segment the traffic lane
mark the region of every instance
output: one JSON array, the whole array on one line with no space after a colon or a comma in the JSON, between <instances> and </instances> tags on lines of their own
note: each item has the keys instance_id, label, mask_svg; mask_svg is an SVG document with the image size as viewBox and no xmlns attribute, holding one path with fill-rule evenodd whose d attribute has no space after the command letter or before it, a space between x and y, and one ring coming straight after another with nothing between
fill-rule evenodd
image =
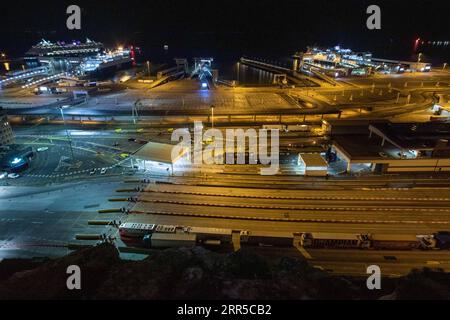
<instances>
[{"instance_id":1,"label":"traffic lane","mask_svg":"<svg viewBox=\"0 0 450 320\"><path fill-rule=\"evenodd\" d=\"M41 256L56 257L68 254L67 244L71 243L80 242L75 240L76 234L110 234L113 227L107 226L92 226L88 225L88 220L96 220L102 218L99 214L87 213L71 212L71 219L45 218L41 217L29 220L18 219L6 225L1 217L0 221L0 231L2 235L0 239L0 259L5 258L29 257ZM92 245L98 243L98 241L85 241L80 244ZM116 215L109 218L116 218L119 222L120 216Z\"/></svg>"},{"instance_id":2,"label":"traffic lane","mask_svg":"<svg viewBox=\"0 0 450 320\"><path fill-rule=\"evenodd\" d=\"M356 199L367 200L376 199L399 200L412 200L427 199L431 201L440 200L448 201L450 198L450 188L447 187L441 188L369 188L361 187L359 191L340 189L329 190L303 189L279 189L249 188L244 188L231 185L227 187L205 186L182 184L186 177L171 177L175 184L157 184L151 183L146 186L145 190L153 191L170 192L181 194L186 193L201 193L201 195L218 195L252 197L267 197L282 198L299 197L303 199L307 197L314 199L347 199L352 200ZM351 183L380 181L385 182L395 181L406 182L417 181L421 182L434 181L437 179L417 179L400 176L392 177L388 178L384 177L377 177L377 179L366 179L360 176L358 180L352 179L316 179L308 177L288 176L236 175L219 174L215 176L206 176L211 179L215 179L231 177L234 182L237 177L243 180L253 180L254 178L258 180L268 180L273 183L279 180L296 183L300 181L306 184L312 184L319 183L327 185L332 185L336 183L346 182ZM447 182L450 180L446 178L436 180ZM205 178L197 178L200 182Z\"/></svg>"},{"instance_id":3,"label":"traffic lane","mask_svg":"<svg viewBox=\"0 0 450 320\"><path fill-rule=\"evenodd\" d=\"M422 81L427 84L432 83L436 83L436 81L450 81L450 75L446 74L439 74L432 72L434 73L407 73L401 74L381 75L377 75L373 77L365 78L345 78L344 80L347 82L358 85L370 86L374 83L377 85L387 85L391 83L393 87L395 85L399 85L403 86L405 82L413 84L416 86L421 86Z\"/></svg>"},{"instance_id":4,"label":"traffic lane","mask_svg":"<svg viewBox=\"0 0 450 320\"><path fill-rule=\"evenodd\" d=\"M88 210L84 207L95 204L108 207L111 203L106 200L117 193L114 191L123 187L122 179L107 177L93 181L65 184L49 187L5 187L0 198L0 215L9 215L9 211L21 210L24 212L35 212L38 214L47 211L59 212L72 211L95 211L94 209Z\"/></svg>"},{"instance_id":5,"label":"traffic lane","mask_svg":"<svg viewBox=\"0 0 450 320\"><path fill-rule=\"evenodd\" d=\"M307 184L312 186L317 185L338 185L359 186L360 188L398 183L410 184L415 183L418 187L420 183L446 182L450 187L449 179L449 175L445 173L438 175L432 176L428 173L420 175L416 174L398 174L386 176L385 175L363 176L344 176L316 177L312 177L297 175L268 175L254 174L254 171L249 171L256 165L241 165L242 170L238 173L232 173L224 171L218 174L204 173L197 173L197 176L174 176L172 179L175 183L187 185L186 181L197 180L205 183L205 178L209 179L207 183L219 185L228 182L242 182L247 184L254 183L254 184L271 182L269 184L289 184L296 185ZM222 168L222 165L204 165L203 168ZM441 189L446 193L450 190ZM235 186L234 184L230 184L229 187Z\"/></svg>"},{"instance_id":6,"label":"traffic lane","mask_svg":"<svg viewBox=\"0 0 450 320\"><path fill-rule=\"evenodd\" d=\"M439 226L450 229L450 217L448 213L436 213L432 214L424 212L412 213L406 209L402 212L383 211L369 212L363 208L356 210L346 210L340 211L334 208L310 209L299 210L275 209L245 208L209 206L177 204L173 203L161 203L153 202L151 203L138 203L130 210L136 214L142 214L155 213L168 214L217 218L225 218L243 220L252 219L250 220L304 222L337 223L342 223L353 224L357 223L372 224L401 224L415 225L426 224Z\"/></svg>"},{"instance_id":7,"label":"traffic lane","mask_svg":"<svg viewBox=\"0 0 450 320\"><path fill-rule=\"evenodd\" d=\"M111 183L105 182L80 185L62 186L58 188L26 188L23 195L19 189L17 195L11 194L12 197L0 200L0 258L31 255L50 256L66 255L67 251L64 246L69 242L74 241L76 233L92 233L96 234L111 233L110 226L88 226L88 220L97 220L110 219L120 221L122 214L110 214L106 217L98 213L98 209L112 207L105 199L115 193L116 188L120 187L122 182ZM34 189L40 189L39 193Z\"/></svg>"},{"instance_id":8,"label":"traffic lane","mask_svg":"<svg viewBox=\"0 0 450 320\"><path fill-rule=\"evenodd\" d=\"M277 190L257 188L242 188L230 186L228 187L198 186L175 184L148 184L145 190L158 193L183 194L197 193L203 196L223 196L253 198L253 197L262 198L266 197L271 199L275 198L279 199L286 198L297 198L301 200L311 199L338 200L359 200L370 201L374 200L419 201L450 201L450 188L416 189L401 189L359 190L356 194L354 190L344 190L340 189L330 190L294 190L290 189L286 190ZM312 179L305 179L305 183L313 183ZM334 182L330 180L328 181L321 181L325 184L330 184ZM292 180L291 177L282 177L283 180ZM294 177L294 181L299 180L298 177ZM276 180L281 180L279 176ZM385 182L390 180L381 180Z\"/></svg>"},{"instance_id":9,"label":"traffic lane","mask_svg":"<svg viewBox=\"0 0 450 320\"><path fill-rule=\"evenodd\" d=\"M373 273L367 273L367 268L371 265L375 264L380 267L381 275L383 277L398 277L406 275L414 269L421 269L425 267L433 269L442 270L446 272L450 272L450 268L449 264L431 265L424 263L413 263L409 262L405 263L391 263L381 262L373 263L337 261L331 262L321 262L310 262L310 266L316 267L329 273L346 276L360 276L366 278Z\"/></svg>"},{"instance_id":10,"label":"traffic lane","mask_svg":"<svg viewBox=\"0 0 450 320\"><path fill-rule=\"evenodd\" d=\"M365 262L398 262L402 263L407 262L416 262L425 263L429 262L432 264L436 262L441 263L450 263L450 250L386 250L364 249L359 250L345 249L315 249L305 248L310 255L312 261L342 261ZM395 256L395 259L390 258Z\"/></svg>"},{"instance_id":11,"label":"traffic lane","mask_svg":"<svg viewBox=\"0 0 450 320\"><path fill-rule=\"evenodd\" d=\"M153 202L174 201L185 202L189 204L205 204L213 206L244 206L246 205L270 209L271 207L283 209L304 209L320 207L327 208L327 207L343 209L346 208L363 208L368 210L379 211L383 208L390 209L401 209L415 211L419 210L425 212L423 208L431 209L435 212L450 212L450 200L444 201L437 201L417 200L413 198L402 200L395 200L387 198L380 198L375 200L369 199L297 199L278 199L274 198L270 199L261 198L214 196L182 194L160 193L156 192L141 192L136 201L141 202L149 201Z\"/></svg>"}]
</instances>

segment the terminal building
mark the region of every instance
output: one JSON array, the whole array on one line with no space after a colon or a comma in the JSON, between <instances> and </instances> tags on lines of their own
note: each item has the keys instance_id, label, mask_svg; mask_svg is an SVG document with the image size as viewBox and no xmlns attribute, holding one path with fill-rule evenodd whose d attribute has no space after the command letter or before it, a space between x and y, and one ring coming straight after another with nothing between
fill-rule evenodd
<instances>
[{"instance_id":1,"label":"terminal building","mask_svg":"<svg viewBox=\"0 0 450 320\"><path fill-rule=\"evenodd\" d=\"M335 154L337 161L342 161L346 164L347 172L359 171L365 168L374 172L381 173L408 172L437 172L450 171L450 123L427 122L423 123L392 123L388 121L356 121L324 121L324 125L333 142L328 154Z\"/></svg>"}]
</instances>

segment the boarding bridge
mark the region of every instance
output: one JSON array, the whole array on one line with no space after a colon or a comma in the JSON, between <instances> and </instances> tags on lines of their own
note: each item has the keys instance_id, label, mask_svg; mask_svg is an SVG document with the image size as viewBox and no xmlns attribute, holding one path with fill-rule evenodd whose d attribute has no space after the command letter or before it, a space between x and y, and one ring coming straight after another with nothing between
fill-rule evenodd
<instances>
[{"instance_id":1,"label":"boarding bridge","mask_svg":"<svg viewBox=\"0 0 450 320\"><path fill-rule=\"evenodd\" d=\"M187 72L187 67L188 67L186 59L182 59L176 58L175 61L177 66L163 70L157 72L156 80L148 84L151 89L167 82L178 79L184 76Z\"/></svg>"},{"instance_id":2,"label":"boarding bridge","mask_svg":"<svg viewBox=\"0 0 450 320\"><path fill-rule=\"evenodd\" d=\"M194 68L192 72L191 73L190 78L196 77L197 75L200 80L204 80L207 78L212 78L212 73L211 68L213 60L213 58L195 58L194 61Z\"/></svg>"},{"instance_id":3,"label":"boarding bridge","mask_svg":"<svg viewBox=\"0 0 450 320\"><path fill-rule=\"evenodd\" d=\"M313 74L320 79L334 86L340 85L339 84L336 80L328 76L323 73L319 72L319 71L314 69L314 67L313 66L310 70L312 74Z\"/></svg>"},{"instance_id":4,"label":"boarding bridge","mask_svg":"<svg viewBox=\"0 0 450 320\"><path fill-rule=\"evenodd\" d=\"M42 67L38 67L24 70L9 72L6 74L6 78L2 80L0 80L0 86L13 84L33 77L39 76L48 75L49 71L50 70L46 67L40 66Z\"/></svg>"}]
</instances>

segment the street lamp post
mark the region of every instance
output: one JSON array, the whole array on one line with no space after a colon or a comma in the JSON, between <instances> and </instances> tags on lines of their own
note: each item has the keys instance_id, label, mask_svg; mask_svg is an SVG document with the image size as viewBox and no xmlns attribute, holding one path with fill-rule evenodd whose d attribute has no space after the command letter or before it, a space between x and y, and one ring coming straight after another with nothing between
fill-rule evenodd
<instances>
[{"instance_id":1,"label":"street lamp post","mask_svg":"<svg viewBox=\"0 0 450 320\"><path fill-rule=\"evenodd\" d=\"M148 76L150 76L150 62L148 61L146 61L147 68Z\"/></svg>"},{"instance_id":2,"label":"street lamp post","mask_svg":"<svg viewBox=\"0 0 450 320\"><path fill-rule=\"evenodd\" d=\"M69 140L70 151L71 153L72 162L74 162L74 156L70 134L67 128L65 119L63 109L64 108L60 107L61 117L62 115L63 123L65 128L66 134Z\"/></svg>"},{"instance_id":3,"label":"street lamp post","mask_svg":"<svg viewBox=\"0 0 450 320\"><path fill-rule=\"evenodd\" d=\"M422 53L419 53L418 56L417 64L416 71L420 70L419 69L419 64L421 60Z\"/></svg>"},{"instance_id":4,"label":"street lamp post","mask_svg":"<svg viewBox=\"0 0 450 320\"><path fill-rule=\"evenodd\" d=\"M214 127L214 110L215 106L213 104L211 107L211 125L213 129Z\"/></svg>"},{"instance_id":5,"label":"street lamp post","mask_svg":"<svg viewBox=\"0 0 450 320\"><path fill-rule=\"evenodd\" d=\"M443 66L443 71L444 71L447 65L447 63L444 63Z\"/></svg>"}]
</instances>

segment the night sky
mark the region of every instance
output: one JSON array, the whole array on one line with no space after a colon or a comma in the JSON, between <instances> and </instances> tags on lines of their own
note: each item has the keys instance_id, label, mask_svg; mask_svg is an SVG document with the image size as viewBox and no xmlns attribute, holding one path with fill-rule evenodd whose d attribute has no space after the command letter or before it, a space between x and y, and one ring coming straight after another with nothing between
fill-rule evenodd
<instances>
[{"instance_id":1,"label":"night sky","mask_svg":"<svg viewBox=\"0 0 450 320\"><path fill-rule=\"evenodd\" d=\"M370 50L379 55L391 57L407 57L411 52L414 39L450 40L450 8L449 1L413 1L393 0L385 1L347 0L245 1L150 0L94 1L32 1L14 0L1 3L0 38L0 50L5 50L12 55L20 55L41 38L52 40L84 40L86 36L110 46L118 44L137 44L148 54L155 54L166 43L174 55L195 56L237 56L244 54L266 56L286 56L311 44L326 45L341 45L361 51ZM82 9L82 31L70 31L66 29L66 6L77 3ZM371 31L366 28L366 7L371 4L378 4L382 10L382 30ZM442 56L449 53L448 49L438 53Z\"/></svg>"}]
</instances>

